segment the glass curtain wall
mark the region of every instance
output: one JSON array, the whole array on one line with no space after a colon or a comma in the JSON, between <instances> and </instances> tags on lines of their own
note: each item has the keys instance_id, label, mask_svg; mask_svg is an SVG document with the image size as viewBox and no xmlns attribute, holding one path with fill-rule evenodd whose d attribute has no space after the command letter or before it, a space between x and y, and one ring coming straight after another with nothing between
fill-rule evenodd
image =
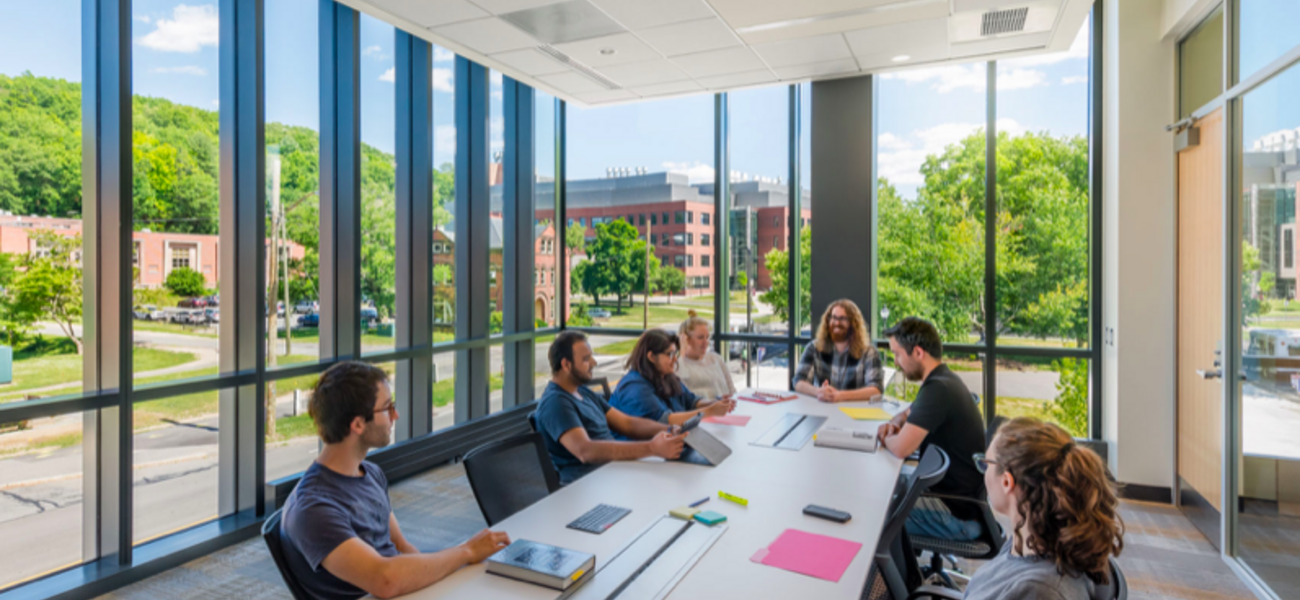
<instances>
[{"instance_id":1,"label":"glass curtain wall","mask_svg":"<svg viewBox=\"0 0 1300 600\"><path fill-rule=\"evenodd\" d=\"M7 377L0 376L0 405L82 392L81 318L82 136L80 1L59 0L42 4L15 3L4 8L5 18L0 20L0 244L0 362L9 365ZM83 438L82 412L57 416L11 423L0 418L0 565L0 589L82 561ZM76 310L57 322L51 318L61 306L51 301L58 289L47 284L57 281L73 291L70 299ZM175 355L147 353L136 360L152 360Z\"/></svg>"},{"instance_id":2,"label":"glass curtain wall","mask_svg":"<svg viewBox=\"0 0 1300 600\"><path fill-rule=\"evenodd\" d=\"M362 327L362 353L392 350L395 345L393 326L396 288L396 216L395 107L396 103L395 28L363 13L360 20L361 166L361 305L359 317Z\"/></svg>"}]
</instances>

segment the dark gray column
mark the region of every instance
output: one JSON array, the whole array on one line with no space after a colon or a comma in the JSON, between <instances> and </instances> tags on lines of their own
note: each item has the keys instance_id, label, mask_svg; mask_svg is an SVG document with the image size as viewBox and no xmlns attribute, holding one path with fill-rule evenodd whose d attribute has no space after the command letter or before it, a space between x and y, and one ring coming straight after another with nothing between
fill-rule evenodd
<instances>
[{"instance_id":1,"label":"dark gray column","mask_svg":"<svg viewBox=\"0 0 1300 600\"><path fill-rule=\"evenodd\" d=\"M556 238L555 248L556 256L556 272L558 284L555 326L566 329L567 324L570 284L569 256L565 241L567 233L566 207L567 179L566 165L567 139L567 103L556 97L555 126L555 208L553 220Z\"/></svg>"},{"instance_id":2,"label":"dark gray column","mask_svg":"<svg viewBox=\"0 0 1300 600\"><path fill-rule=\"evenodd\" d=\"M83 383L85 391L120 389L118 401L113 407L83 414L83 559L88 560L115 557L120 564L130 564L132 555L132 334L132 223L133 219L131 77L132 20L129 0L82 0L83 238L83 327L85 350L83 361Z\"/></svg>"},{"instance_id":3,"label":"dark gray column","mask_svg":"<svg viewBox=\"0 0 1300 600\"><path fill-rule=\"evenodd\" d=\"M431 344L432 188L432 45L399 29L396 33L396 220L396 344L398 349L425 346ZM432 361L427 357L397 361L394 399L403 418L398 421L396 437L399 441L414 438L430 431L432 426Z\"/></svg>"},{"instance_id":4,"label":"dark gray column","mask_svg":"<svg viewBox=\"0 0 1300 600\"><path fill-rule=\"evenodd\" d=\"M873 242L871 234L876 182L873 154L875 135L874 127L875 89L872 75L858 77L814 82L812 86L811 191L814 202L813 234L811 244L811 319L815 325L829 303L840 298L849 298L865 311L871 311L872 287L871 258Z\"/></svg>"},{"instance_id":5,"label":"dark gray column","mask_svg":"<svg viewBox=\"0 0 1300 600\"><path fill-rule=\"evenodd\" d=\"M320 174L320 235L319 246L320 268L320 359L360 356L360 246L361 242L360 187L359 13L332 0L321 0L320 7Z\"/></svg>"},{"instance_id":6,"label":"dark gray column","mask_svg":"<svg viewBox=\"0 0 1300 600\"><path fill-rule=\"evenodd\" d=\"M801 132L801 99L800 86L809 84L796 84L789 87L788 111L788 195L789 218L788 225L789 237L787 241L788 257L787 273L788 295L787 299L789 330L791 337L798 336L801 330L800 319L802 304L801 293L802 265L801 235L802 231ZM793 359L798 348L794 343L789 344L788 377L793 381L797 365Z\"/></svg>"},{"instance_id":7,"label":"dark gray column","mask_svg":"<svg viewBox=\"0 0 1300 600\"><path fill-rule=\"evenodd\" d=\"M997 70L995 60L986 64L986 124L985 201L984 205L985 221L985 258L984 291L985 320L983 324L985 335L984 343L992 350L984 355L984 401L982 405L986 422L990 422L996 414L996 403L997 387L996 350L997 330L996 245L998 205L996 196L997 96Z\"/></svg>"},{"instance_id":8,"label":"dark gray column","mask_svg":"<svg viewBox=\"0 0 1300 600\"><path fill-rule=\"evenodd\" d=\"M456 340L487 338L489 332L489 245L490 190L488 184L489 150L489 85L487 69L458 55L455 60L457 144L455 184L455 230ZM488 348L478 347L456 351L455 422L460 423L488 414Z\"/></svg>"},{"instance_id":9,"label":"dark gray column","mask_svg":"<svg viewBox=\"0 0 1300 600\"><path fill-rule=\"evenodd\" d=\"M219 276L224 318L220 321L219 362L222 373L254 371L265 362L266 304L266 223L264 138L263 13L262 0L223 0L220 4L220 112L220 194L219 225L221 265ZM258 384L221 390L219 407L219 516L261 506L265 423L264 388Z\"/></svg>"},{"instance_id":10,"label":"dark gray column","mask_svg":"<svg viewBox=\"0 0 1300 600\"><path fill-rule=\"evenodd\" d=\"M503 333L509 334L534 331L533 299L536 288L534 219L535 213L534 173L535 149L535 91L530 87L505 76L503 83L504 142L503 221L503 307ZM534 350L533 340L505 343L503 348L505 373L503 389L503 410L533 400Z\"/></svg>"},{"instance_id":11,"label":"dark gray column","mask_svg":"<svg viewBox=\"0 0 1300 600\"><path fill-rule=\"evenodd\" d=\"M729 333L730 256L731 245L729 228L730 216L729 156L729 115L728 95L724 93L715 94L714 113L714 165L715 169L714 188L714 246L716 253L714 260L714 331L718 333ZM715 349L723 356L729 356L726 343L715 337Z\"/></svg>"}]
</instances>

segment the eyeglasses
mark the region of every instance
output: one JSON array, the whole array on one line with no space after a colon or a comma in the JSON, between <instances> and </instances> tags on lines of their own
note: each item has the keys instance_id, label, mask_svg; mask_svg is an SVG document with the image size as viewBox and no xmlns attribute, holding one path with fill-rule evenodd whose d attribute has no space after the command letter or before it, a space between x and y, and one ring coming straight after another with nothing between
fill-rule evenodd
<instances>
[{"instance_id":1,"label":"eyeglasses","mask_svg":"<svg viewBox=\"0 0 1300 600\"><path fill-rule=\"evenodd\" d=\"M986 473L990 465L999 465L998 462L987 459L985 453L976 453L972 455L977 469L981 474Z\"/></svg>"},{"instance_id":2,"label":"eyeglasses","mask_svg":"<svg viewBox=\"0 0 1300 600\"><path fill-rule=\"evenodd\" d=\"M847 323L851 322L850 318L846 316L839 316L833 315L829 318L831 322L842 322Z\"/></svg>"},{"instance_id":3,"label":"eyeglasses","mask_svg":"<svg viewBox=\"0 0 1300 600\"><path fill-rule=\"evenodd\" d=\"M670 352L660 353L656 353L664 356L668 356L674 359L678 358L679 354L679 350L676 349Z\"/></svg>"},{"instance_id":4,"label":"eyeglasses","mask_svg":"<svg viewBox=\"0 0 1300 600\"><path fill-rule=\"evenodd\" d=\"M394 401L390 400L386 406L375 409L375 414L378 414L382 412L385 412L389 413L390 417L394 416L397 412L397 407Z\"/></svg>"}]
</instances>

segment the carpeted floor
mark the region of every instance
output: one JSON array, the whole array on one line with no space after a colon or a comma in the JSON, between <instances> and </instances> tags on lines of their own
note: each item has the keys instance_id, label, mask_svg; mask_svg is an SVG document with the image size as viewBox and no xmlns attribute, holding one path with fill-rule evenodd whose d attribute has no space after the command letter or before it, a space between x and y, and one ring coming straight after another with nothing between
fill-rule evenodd
<instances>
[{"instance_id":1,"label":"carpeted floor","mask_svg":"<svg viewBox=\"0 0 1300 600\"><path fill-rule=\"evenodd\" d=\"M1124 552L1119 560L1130 585L1130 600L1210 600L1254 598L1249 591L1221 559L1218 553L1178 510L1168 505L1125 501L1121 511L1127 527ZM125 600L164 598L265 600L290 600L290 596L260 538L236 545L102 597ZM435 550L455 544L481 529L485 525L460 465L449 465L393 485L390 491L394 510L406 536L420 549Z\"/></svg>"}]
</instances>

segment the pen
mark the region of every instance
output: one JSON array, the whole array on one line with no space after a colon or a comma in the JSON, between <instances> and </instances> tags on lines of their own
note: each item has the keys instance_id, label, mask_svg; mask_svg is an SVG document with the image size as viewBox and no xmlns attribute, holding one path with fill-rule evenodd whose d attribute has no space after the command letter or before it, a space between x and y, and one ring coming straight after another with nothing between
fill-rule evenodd
<instances>
[{"instance_id":1,"label":"pen","mask_svg":"<svg viewBox=\"0 0 1300 600\"><path fill-rule=\"evenodd\" d=\"M689 504L689 506L693 508L701 505L709 500L709 497L706 497L693 503Z\"/></svg>"}]
</instances>

